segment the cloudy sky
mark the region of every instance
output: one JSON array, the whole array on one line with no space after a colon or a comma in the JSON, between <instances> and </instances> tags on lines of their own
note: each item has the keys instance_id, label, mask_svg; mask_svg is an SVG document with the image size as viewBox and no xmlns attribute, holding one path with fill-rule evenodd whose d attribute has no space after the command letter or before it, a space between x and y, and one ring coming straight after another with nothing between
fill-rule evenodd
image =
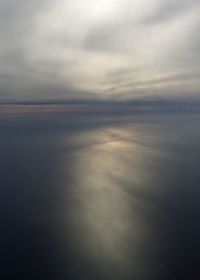
<instances>
[{"instance_id":1,"label":"cloudy sky","mask_svg":"<svg viewBox=\"0 0 200 280\"><path fill-rule=\"evenodd\" d=\"M0 0L0 101L55 99L109 99L160 98L196 98L200 97L200 5L199 0L59 0Z\"/></svg>"}]
</instances>

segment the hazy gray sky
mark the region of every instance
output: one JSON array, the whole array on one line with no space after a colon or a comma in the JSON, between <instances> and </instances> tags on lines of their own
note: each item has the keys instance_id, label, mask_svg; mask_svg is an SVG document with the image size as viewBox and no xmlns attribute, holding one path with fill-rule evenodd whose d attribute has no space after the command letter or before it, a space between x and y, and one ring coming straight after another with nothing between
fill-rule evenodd
<instances>
[{"instance_id":1,"label":"hazy gray sky","mask_svg":"<svg viewBox=\"0 0 200 280\"><path fill-rule=\"evenodd\" d=\"M64 0L0 0L0 101L29 99L114 98L118 99L152 97L200 97L200 2L196 0Z\"/></svg>"}]
</instances>

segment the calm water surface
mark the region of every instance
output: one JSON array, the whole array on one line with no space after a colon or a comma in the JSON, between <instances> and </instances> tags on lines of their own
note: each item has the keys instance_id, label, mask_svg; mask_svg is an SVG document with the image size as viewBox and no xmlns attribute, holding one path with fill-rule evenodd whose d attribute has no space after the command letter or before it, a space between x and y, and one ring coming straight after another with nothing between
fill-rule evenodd
<instances>
[{"instance_id":1,"label":"calm water surface","mask_svg":"<svg viewBox=\"0 0 200 280\"><path fill-rule=\"evenodd\" d=\"M0 233L1 279L74 280L114 280L200 279L200 114L165 115L157 114L149 116L102 118L96 116L83 118L78 116L72 118L56 115L19 117L0 117L0 215L1 229Z\"/></svg>"}]
</instances>

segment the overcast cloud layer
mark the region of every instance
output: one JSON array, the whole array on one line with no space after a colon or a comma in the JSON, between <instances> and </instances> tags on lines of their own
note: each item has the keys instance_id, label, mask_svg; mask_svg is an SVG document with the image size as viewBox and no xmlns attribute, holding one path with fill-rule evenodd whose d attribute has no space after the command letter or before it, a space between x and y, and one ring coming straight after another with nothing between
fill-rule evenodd
<instances>
[{"instance_id":1,"label":"overcast cloud layer","mask_svg":"<svg viewBox=\"0 0 200 280\"><path fill-rule=\"evenodd\" d=\"M200 94L200 84L199 80L200 74L200 2L196 0L67 0L60 1L52 0L0 0L0 101L11 100L20 100L98 98L102 99L107 98L121 99L154 97L169 98L174 97L185 98L198 98Z\"/></svg>"}]
</instances>

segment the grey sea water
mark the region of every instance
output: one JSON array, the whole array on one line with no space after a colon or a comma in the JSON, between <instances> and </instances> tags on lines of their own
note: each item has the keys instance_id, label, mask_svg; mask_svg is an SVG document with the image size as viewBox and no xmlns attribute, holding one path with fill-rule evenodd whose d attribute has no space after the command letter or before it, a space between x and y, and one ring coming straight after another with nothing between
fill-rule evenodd
<instances>
[{"instance_id":1,"label":"grey sea water","mask_svg":"<svg viewBox=\"0 0 200 280\"><path fill-rule=\"evenodd\" d=\"M1 226L0 233L1 279L74 280L116 280L199 279L200 275L200 146L200 113L163 114L159 113L134 116L81 116L77 114L70 117L66 115L34 113L15 116L15 111L12 116L0 116L0 220Z\"/></svg>"}]
</instances>

